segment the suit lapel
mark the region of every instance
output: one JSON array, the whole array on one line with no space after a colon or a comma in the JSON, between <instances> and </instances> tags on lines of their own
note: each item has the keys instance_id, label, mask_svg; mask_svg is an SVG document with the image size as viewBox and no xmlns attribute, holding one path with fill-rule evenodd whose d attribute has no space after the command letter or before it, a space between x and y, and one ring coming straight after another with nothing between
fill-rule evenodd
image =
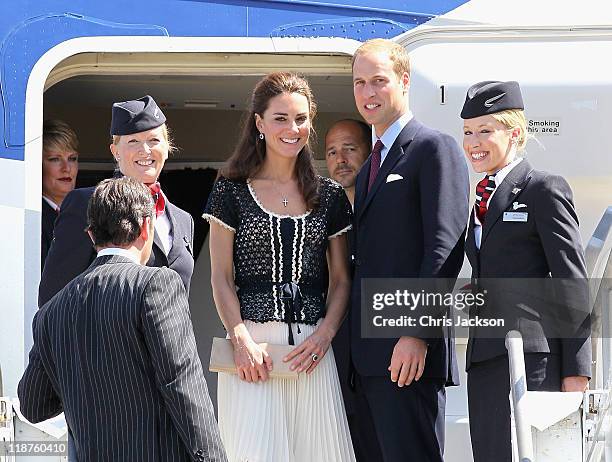
<instances>
[{"instance_id":1,"label":"suit lapel","mask_svg":"<svg viewBox=\"0 0 612 462\"><path fill-rule=\"evenodd\" d=\"M161 240L157 231L155 229L154 234L154 244L159 250L162 254L165 254L163 245L162 244Z\"/></svg>"},{"instance_id":2,"label":"suit lapel","mask_svg":"<svg viewBox=\"0 0 612 462\"><path fill-rule=\"evenodd\" d=\"M406 125L400 133L389 150L382 164L370 191L366 195L367 187L367 176L369 176L371 155L367 162L368 167L360 185L360 193L366 194L362 205L358 212L361 216L365 211L381 186L386 180L389 173L397 163L409 150L409 145L422 126L420 123L413 118Z\"/></svg>"},{"instance_id":3,"label":"suit lapel","mask_svg":"<svg viewBox=\"0 0 612 462\"><path fill-rule=\"evenodd\" d=\"M384 161L381 166L371 189L367 194L363 205L362 212L365 211L383 182L385 181L388 174L404 153L401 145L396 141L387 154ZM367 183L366 188L367 190Z\"/></svg>"},{"instance_id":4,"label":"suit lapel","mask_svg":"<svg viewBox=\"0 0 612 462\"><path fill-rule=\"evenodd\" d=\"M166 212L170 221L171 225L172 236L171 247L168 254L168 265L172 265L175 260L177 259L180 254L180 250L181 246L185 246L186 240L186 235L180 224L176 218L176 210L174 205L166 201Z\"/></svg>"},{"instance_id":5,"label":"suit lapel","mask_svg":"<svg viewBox=\"0 0 612 462\"><path fill-rule=\"evenodd\" d=\"M165 253L164 248L159 233L155 229L154 236L154 247L157 247L157 251L152 252L151 257L149 261L149 267L153 259L159 257L163 259L162 265L154 265L157 266L169 266L173 248L174 248L173 244L174 236L177 231L175 220L173 217L173 205L166 199L165 212L167 217L170 222L170 230L172 239L171 243L171 247L168 254Z\"/></svg>"},{"instance_id":6,"label":"suit lapel","mask_svg":"<svg viewBox=\"0 0 612 462\"><path fill-rule=\"evenodd\" d=\"M470 210L470 217L469 221L465 246L465 250L471 265L475 273L478 274L478 268L476 268L478 259L477 257L478 249L476 248L474 228L475 227L474 210L473 206Z\"/></svg>"},{"instance_id":7,"label":"suit lapel","mask_svg":"<svg viewBox=\"0 0 612 462\"><path fill-rule=\"evenodd\" d=\"M502 214L522 191L531 177L530 174L533 169L526 159L522 159L521 163L512 169L497 188L492 198L487 211L482 232L481 249L490 231Z\"/></svg>"},{"instance_id":8,"label":"suit lapel","mask_svg":"<svg viewBox=\"0 0 612 462\"><path fill-rule=\"evenodd\" d=\"M356 181L355 203L354 208L355 215L357 216L362 208L365 199L367 188L367 184L370 168L371 158L371 154L363 165L358 174Z\"/></svg>"}]
</instances>

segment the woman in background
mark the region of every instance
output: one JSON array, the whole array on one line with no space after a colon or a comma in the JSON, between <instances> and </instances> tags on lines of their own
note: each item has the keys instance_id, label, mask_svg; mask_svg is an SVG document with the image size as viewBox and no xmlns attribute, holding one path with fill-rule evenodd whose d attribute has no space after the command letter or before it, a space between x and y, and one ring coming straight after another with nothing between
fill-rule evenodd
<instances>
[{"instance_id":1,"label":"woman in background","mask_svg":"<svg viewBox=\"0 0 612 462\"><path fill-rule=\"evenodd\" d=\"M42 182L42 213L41 236L41 272L44 267L45 262L53 237L54 224L65 196L74 189L78 172L78 140L74 131L65 123L59 120L45 120L43 124Z\"/></svg>"},{"instance_id":2,"label":"woman in background","mask_svg":"<svg viewBox=\"0 0 612 462\"><path fill-rule=\"evenodd\" d=\"M218 312L233 344L237 375L218 373L218 411L221 434L230 461L302 462L321 461L354 461L354 456L336 368L330 344L342 321L349 294L349 281L345 232L351 228L351 207L341 186L332 180L316 175L309 143L315 109L312 93L306 80L292 73L279 72L268 75L256 85L238 144L211 193L204 216L211 223L210 242L213 293ZM269 378L268 374L275 366L259 343L297 345L285 359L299 375L297 380Z\"/></svg>"}]
</instances>

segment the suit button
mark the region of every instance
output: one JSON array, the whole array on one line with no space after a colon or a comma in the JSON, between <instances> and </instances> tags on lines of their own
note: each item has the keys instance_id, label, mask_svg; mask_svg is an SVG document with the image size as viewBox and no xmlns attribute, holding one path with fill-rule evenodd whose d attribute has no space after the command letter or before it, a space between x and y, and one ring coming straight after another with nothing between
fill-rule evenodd
<instances>
[{"instance_id":1,"label":"suit button","mask_svg":"<svg viewBox=\"0 0 612 462\"><path fill-rule=\"evenodd\" d=\"M359 258L354 258L354 263L356 266L360 266L361 264L361 259Z\"/></svg>"}]
</instances>

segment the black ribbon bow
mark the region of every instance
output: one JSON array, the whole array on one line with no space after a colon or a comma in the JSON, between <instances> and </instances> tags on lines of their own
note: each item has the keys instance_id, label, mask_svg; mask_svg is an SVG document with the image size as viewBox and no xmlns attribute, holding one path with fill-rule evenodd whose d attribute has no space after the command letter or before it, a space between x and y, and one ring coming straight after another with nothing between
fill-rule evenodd
<instances>
[{"instance_id":1,"label":"black ribbon bow","mask_svg":"<svg viewBox=\"0 0 612 462\"><path fill-rule=\"evenodd\" d=\"M302 311L302 294L299 285L294 282L286 282L278 284L278 289L280 293L279 297L284 306L284 320L288 325L288 339L289 345L295 345L291 324L297 322L298 316ZM298 333L302 333L301 332L298 324Z\"/></svg>"}]
</instances>

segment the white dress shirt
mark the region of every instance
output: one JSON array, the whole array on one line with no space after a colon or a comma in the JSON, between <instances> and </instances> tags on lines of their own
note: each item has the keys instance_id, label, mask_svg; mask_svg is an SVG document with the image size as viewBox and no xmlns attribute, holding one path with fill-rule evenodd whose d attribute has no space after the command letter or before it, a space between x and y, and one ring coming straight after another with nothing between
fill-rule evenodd
<instances>
[{"instance_id":1,"label":"white dress shirt","mask_svg":"<svg viewBox=\"0 0 612 462\"><path fill-rule=\"evenodd\" d=\"M131 252L125 249L112 247L108 247L98 252L97 256L99 257L109 255L118 255L127 258L131 260L136 264L140 264L136 256Z\"/></svg>"},{"instance_id":2,"label":"white dress shirt","mask_svg":"<svg viewBox=\"0 0 612 462\"><path fill-rule=\"evenodd\" d=\"M413 117L413 113L409 110L401 116L394 122L390 125L380 138L380 139L384 146L381 152L381 165L382 165L390 149L401 132L408 123ZM372 145L373 147L379 138L376 135L375 130L372 130Z\"/></svg>"},{"instance_id":3,"label":"white dress shirt","mask_svg":"<svg viewBox=\"0 0 612 462\"><path fill-rule=\"evenodd\" d=\"M172 227L170 220L167 213L167 206L163 214L157 217L155 224L155 232L157 233L162 245L162 249L166 256L168 255L172 247L172 240L173 236ZM164 197L166 205L168 202L167 197L161 192Z\"/></svg>"},{"instance_id":4,"label":"white dress shirt","mask_svg":"<svg viewBox=\"0 0 612 462\"><path fill-rule=\"evenodd\" d=\"M42 197L55 211L59 213L60 209L60 206L58 205L50 199L43 195Z\"/></svg>"},{"instance_id":5,"label":"white dress shirt","mask_svg":"<svg viewBox=\"0 0 612 462\"><path fill-rule=\"evenodd\" d=\"M162 249L167 256L172 246L172 238L173 236L171 223L169 219L166 210L164 213L157 218L155 224L155 231L160 239L163 249Z\"/></svg>"},{"instance_id":6,"label":"white dress shirt","mask_svg":"<svg viewBox=\"0 0 612 462\"><path fill-rule=\"evenodd\" d=\"M504 167L496 173L494 178L495 184L495 188L492 193L489 197L487 201L487 210L492 199L498 187L509 173L514 168L522 161L523 157L517 157L510 163ZM480 249L482 236L482 225L477 216L476 211L474 206L472 212L474 216L474 224L475 222L474 231L475 243L477 248Z\"/></svg>"}]
</instances>

